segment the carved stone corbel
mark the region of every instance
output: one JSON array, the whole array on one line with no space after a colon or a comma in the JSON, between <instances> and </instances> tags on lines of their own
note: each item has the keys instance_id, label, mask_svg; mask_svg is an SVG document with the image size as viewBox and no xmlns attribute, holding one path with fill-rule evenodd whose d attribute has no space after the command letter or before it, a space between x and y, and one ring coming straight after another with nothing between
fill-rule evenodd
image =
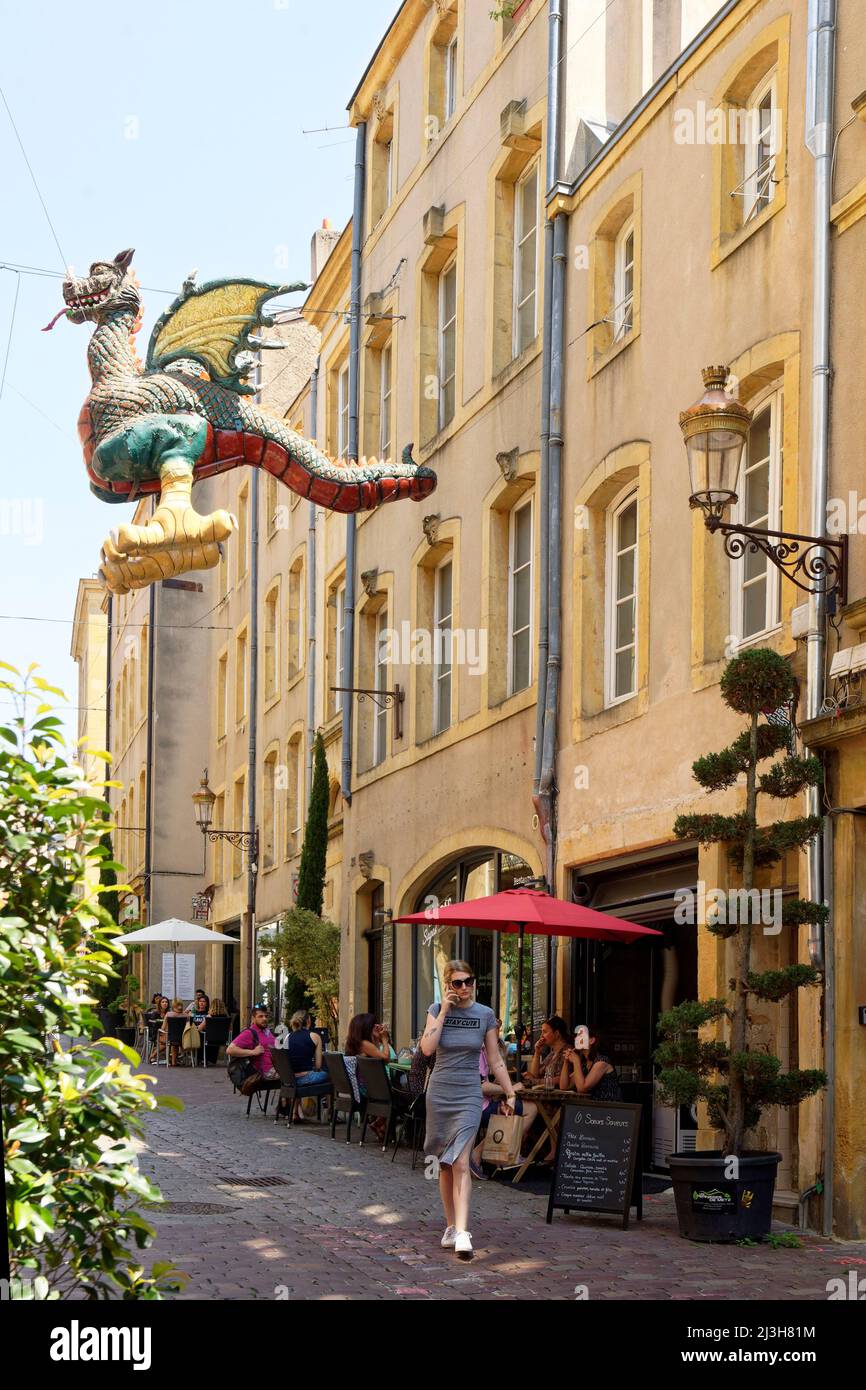
<instances>
[{"instance_id":1,"label":"carved stone corbel","mask_svg":"<svg viewBox=\"0 0 866 1390\"><path fill-rule=\"evenodd\" d=\"M375 854L373 850L364 852L358 854L358 864L361 874L366 880L370 879L375 861Z\"/></svg>"},{"instance_id":2,"label":"carved stone corbel","mask_svg":"<svg viewBox=\"0 0 866 1390\"><path fill-rule=\"evenodd\" d=\"M517 471L519 458L519 447L517 446L508 451L498 452L496 455L496 462L499 467L503 477L508 482L513 481L517 475Z\"/></svg>"},{"instance_id":3,"label":"carved stone corbel","mask_svg":"<svg viewBox=\"0 0 866 1390\"><path fill-rule=\"evenodd\" d=\"M441 519L441 514L436 513L425 516L422 521L422 529L430 547L437 545L438 540L438 532Z\"/></svg>"},{"instance_id":4,"label":"carved stone corbel","mask_svg":"<svg viewBox=\"0 0 866 1390\"><path fill-rule=\"evenodd\" d=\"M374 597L380 592L378 588L378 568L373 568L361 573L360 577L363 588L368 597Z\"/></svg>"}]
</instances>

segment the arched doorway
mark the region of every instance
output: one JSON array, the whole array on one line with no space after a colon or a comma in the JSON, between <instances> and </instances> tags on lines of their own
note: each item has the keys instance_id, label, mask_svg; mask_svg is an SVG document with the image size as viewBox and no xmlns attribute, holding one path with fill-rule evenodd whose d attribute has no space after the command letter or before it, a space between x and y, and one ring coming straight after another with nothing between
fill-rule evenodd
<instances>
[{"instance_id":1,"label":"arched doorway","mask_svg":"<svg viewBox=\"0 0 866 1390\"><path fill-rule=\"evenodd\" d=\"M423 1029L427 1008L442 998L444 965L454 957L466 958L476 977L476 996L480 1003L488 1004L503 1021L503 1034L517 1022L517 937L505 936L488 929L441 926L432 921L409 928L413 932L412 953L412 1033L415 1038ZM467 850L438 869L418 895L411 910L421 912L452 903L474 900L513 887L534 876L532 867L518 855L490 846ZM542 978L545 962L534 952L531 968L527 949L524 995L524 1018L532 1017L533 980L544 997L546 1009L547 981Z\"/></svg>"}]
</instances>

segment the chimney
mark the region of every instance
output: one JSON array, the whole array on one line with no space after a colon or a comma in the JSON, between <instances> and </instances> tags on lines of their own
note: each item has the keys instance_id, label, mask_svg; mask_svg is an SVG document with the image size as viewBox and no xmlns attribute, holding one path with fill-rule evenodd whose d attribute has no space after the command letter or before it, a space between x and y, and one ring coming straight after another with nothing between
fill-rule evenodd
<instances>
[{"instance_id":1,"label":"chimney","mask_svg":"<svg viewBox=\"0 0 866 1390\"><path fill-rule=\"evenodd\" d=\"M321 227L314 232L311 243L311 281L315 283L322 271L334 247L339 239L340 233L331 228L329 220L324 218Z\"/></svg>"}]
</instances>

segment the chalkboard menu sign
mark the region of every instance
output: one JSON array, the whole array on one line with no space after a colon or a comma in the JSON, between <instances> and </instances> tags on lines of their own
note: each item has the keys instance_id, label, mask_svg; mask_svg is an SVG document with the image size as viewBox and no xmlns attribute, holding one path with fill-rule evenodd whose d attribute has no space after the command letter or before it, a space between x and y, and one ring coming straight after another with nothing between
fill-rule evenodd
<instances>
[{"instance_id":1,"label":"chalkboard menu sign","mask_svg":"<svg viewBox=\"0 0 866 1390\"><path fill-rule=\"evenodd\" d=\"M621 1214L624 1230L628 1227L630 1206L635 1205L637 1220L642 1218L641 1173L635 1174L642 1106L638 1104L586 1100L565 1103L558 1132L556 1160L546 1219L550 1224L554 1209L595 1211Z\"/></svg>"}]
</instances>

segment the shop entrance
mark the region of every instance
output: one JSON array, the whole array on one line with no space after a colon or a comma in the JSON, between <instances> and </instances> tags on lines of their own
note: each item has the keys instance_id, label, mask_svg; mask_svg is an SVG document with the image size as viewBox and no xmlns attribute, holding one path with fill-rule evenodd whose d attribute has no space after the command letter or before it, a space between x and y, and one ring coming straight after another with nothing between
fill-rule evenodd
<instances>
[{"instance_id":1,"label":"shop entrance","mask_svg":"<svg viewBox=\"0 0 866 1390\"><path fill-rule=\"evenodd\" d=\"M685 1000L697 998L697 927L675 919L676 891L695 888L697 879L697 848L676 852L666 849L573 870L572 898L585 906L653 928L663 934L628 945L578 940L573 942L570 1012L574 1025L585 1022L599 1029L603 1050L617 1068L625 1098L641 1102L644 1112L642 1155L645 1168L666 1166L666 1155L674 1148L689 1147L696 1128L696 1118L688 1112L677 1112L656 1103L653 1053L659 1041L656 1024L660 1013Z\"/></svg>"}]
</instances>

